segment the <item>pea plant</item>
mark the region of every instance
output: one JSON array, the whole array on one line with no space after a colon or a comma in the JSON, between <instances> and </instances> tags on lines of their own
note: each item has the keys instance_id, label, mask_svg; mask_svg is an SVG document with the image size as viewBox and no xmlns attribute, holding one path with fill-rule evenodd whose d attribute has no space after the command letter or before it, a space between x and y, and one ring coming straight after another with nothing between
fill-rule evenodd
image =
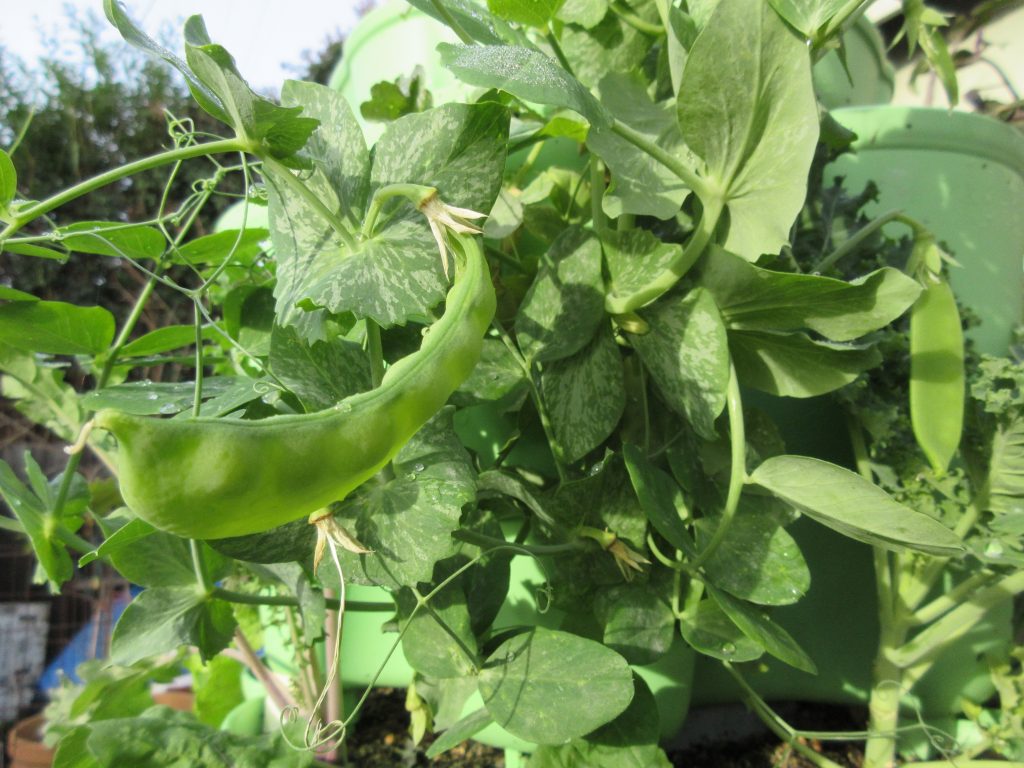
<instances>
[{"instance_id":1,"label":"pea plant","mask_svg":"<svg viewBox=\"0 0 1024 768\"><path fill-rule=\"evenodd\" d=\"M604 0L409 0L462 39L439 47L446 66L477 93L467 104L411 99L399 110L352 104L317 83L286 81L278 103L253 92L198 16L184 26L184 60L152 41L115 0L105 0L105 14L126 40L175 66L224 135L208 135L168 115L169 148L35 201L18 197L17 153L0 153L0 248L45 259L115 258L147 279L128 311L41 300L12 286L0 287L0 362L5 397L68 444L67 467L50 478L29 455L21 477L0 463L0 490L14 515L1 521L30 540L43 578L58 590L78 568L100 560L142 587L113 630L110 665L84 670L82 687L60 692L53 708L57 766L180 765L312 766L317 751L338 754L368 692L346 683L345 616L380 607L346 599L349 585L381 588L394 632L368 638L411 666L407 703L416 739L436 730L430 756L494 727L532 745L530 766L670 766L658 742L671 705L654 696L643 669L698 654L725 667L763 720L817 766L833 766L757 694L758 664L812 672L831 661L810 656L771 612L802 600L815 577L787 526L801 516L873 548L877 583L850 586L878 596L881 631L864 733L814 736L867 740L867 767L894 765L898 734L928 727L901 717L901 702L941 654L993 607L1024 591L1021 509L1024 427L1020 360L973 357L946 274L951 260L929 232L903 215L911 238L892 242L847 199L850 222L836 215L839 194L821 181L823 161L851 140L817 105L810 70L867 2ZM158 210L119 221L62 221L61 205L142 174L173 180L187 162L209 170L183 201L165 195ZM832 394L847 416L853 466L786 452L771 404ZM263 685L283 725L258 738L214 730L230 707L204 691L240 689L238 659ZM180 665L183 646L197 687L198 720L128 695L104 709L99 691L132 690ZM1014 658L999 659L1004 709L969 708L982 736L957 765L989 748L1019 761L1012 689ZM177 292L194 306L193 321L139 334L138 320L160 292ZM234 223L197 237L205 205L237 177L245 183ZM254 651L269 641L268 615L295 659L288 685ZM908 32L943 69L934 15L908 12ZM390 119L380 139L368 148L354 111ZM86 454L117 480L117 490L80 472ZM151 381L151 370L172 361L187 372L182 382ZM84 373L86 388L69 385L69 370Z\"/></svg>"}]
</instances>

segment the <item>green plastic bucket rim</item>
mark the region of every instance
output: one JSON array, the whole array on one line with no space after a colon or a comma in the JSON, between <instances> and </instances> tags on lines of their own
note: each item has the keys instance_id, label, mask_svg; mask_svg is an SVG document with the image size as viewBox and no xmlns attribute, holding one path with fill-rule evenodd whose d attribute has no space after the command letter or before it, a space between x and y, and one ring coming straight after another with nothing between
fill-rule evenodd
<instances>
[{"instance_id":1,"label":"green plastic bucket rim","mask_svg":"<svg viewBox=\"0 0 1024 768\"><path fill-rule=\"evenodd\" d=\"M859 134L852 147L856 150L929 150L973 156L1000 164L1024 178L1024 133L987 115L936 108L878 105L837 108L830 113L841 125Z\"/></svg>"}]
</instances>

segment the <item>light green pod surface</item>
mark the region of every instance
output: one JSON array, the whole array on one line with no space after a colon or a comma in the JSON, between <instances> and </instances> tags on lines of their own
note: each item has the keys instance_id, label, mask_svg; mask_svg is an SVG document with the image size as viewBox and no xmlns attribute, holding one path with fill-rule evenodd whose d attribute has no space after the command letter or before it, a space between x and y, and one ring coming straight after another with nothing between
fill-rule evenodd
<instances>
[{"instance_id":1,"label":"light green pod surface","mask_svg":"<svg viewBox=\"0 0 1024 768\"><path fill-rule=\"evenodd\" d=\"M944 475L959 446L963 427L965 390L964 343L961 321L953 292L945 278L926 287L912 308L910 320L910 407L912 427L916 440L937 475Z\"/></svg>"},{"instance_id":2,"label":"light green pod surface","mask_svg":"<svg viewBox=\"0 0 1024 768\"><path fill-rule=\"evenodd\" d=\"M160 529L188 538L213 539L261 532L309 514L344 497L384 467L466 379L479 359L483 337L495 312L495 296L485 259L476 240L459 237L456 273L443 316L427 329L420 349L389 367L378 388L347 398L332 408L315 414L278 416L253 421L206 418L164 419L105 409L96 414L96 426L113 432L119 443L119 480L125 503L140 517Z\"/></svg>"}]
</instances>

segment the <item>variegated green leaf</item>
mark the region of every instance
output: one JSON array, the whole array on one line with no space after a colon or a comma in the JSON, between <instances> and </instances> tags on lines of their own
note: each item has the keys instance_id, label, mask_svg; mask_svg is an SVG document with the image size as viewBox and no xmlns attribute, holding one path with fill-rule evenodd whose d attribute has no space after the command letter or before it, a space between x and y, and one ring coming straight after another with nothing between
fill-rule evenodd
<instances>
[{"instance_id":1,"label":"variegated green leaf","mask_svg":"<svg viewBox=\"0 0 1024 768\"><path fill-rule=\"evenodd\" d=\"M625 394L621 356L609 329L602 329L585 348L572 356L545 364L541 374L541 388L556 440L561 447L566 461L575 461L599 445L615 430L625 406Z\"/></svg>"},{"instance_id":2,"label":"variegated green leaf","mask_svg":"<svg viewBox=\"0 0 1024 768\"><path fill-rule=\"evenodd\" d=\"M690 421L699 434L712 440L717 435L713 423L724 408L729 375L729 352L725 329L711 294L697 287L681 300L674 298L660 301L641 314L651 328L647 334L628 336L659 388L667 404Z\"/></svg>"}]
</instances>

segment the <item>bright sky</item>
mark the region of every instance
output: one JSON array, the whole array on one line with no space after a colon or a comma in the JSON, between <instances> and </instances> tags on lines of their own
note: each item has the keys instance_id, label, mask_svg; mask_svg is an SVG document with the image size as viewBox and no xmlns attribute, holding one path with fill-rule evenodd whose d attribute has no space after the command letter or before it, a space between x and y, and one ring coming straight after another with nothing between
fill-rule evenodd
<instances>
[{"instance_id":1,"label":"bright sky","mask_svg":"<svg viewBox=\"0 0 1024 768\"><path fill-rule=\"evenodd\" d=\"M296 74L283 68L283 64L300 65L303 51L319 51L336 32L348 32L356 22L356 8L366 4L355 0L123 0L131 16L152 36L169 23L179 32L185 18L195 13L202 13L212 40L226 47L235 57L239 70L256 90L277 92L283 80ZM105 23L102 0L0 0L3 10L0 26L0 44L30 64L43 53L42 32L51 37L56 33L62 49L73 50L68 32L66 6L74 7L81 16L92 9ZM111 30L110 39L119 39L116 31Z\"/></svg>"}]
</instances>

